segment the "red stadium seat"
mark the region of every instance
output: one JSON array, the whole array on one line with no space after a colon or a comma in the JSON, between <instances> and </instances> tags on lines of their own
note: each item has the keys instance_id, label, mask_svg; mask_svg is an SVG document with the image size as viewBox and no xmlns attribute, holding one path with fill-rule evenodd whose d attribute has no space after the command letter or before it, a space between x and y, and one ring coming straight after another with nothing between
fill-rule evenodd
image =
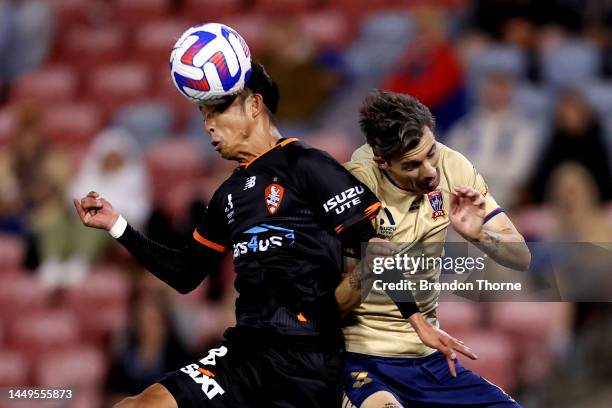
<instances>
[{"instance_id":1,"label":"red stadium seat","mask_svg":"<svg viewBox=\"0 0 612 408\"><path fill-rule=\"evenodd\" d=\"M473 371L478 375L483 377L507 391L511 391L517 384L516 350L511 339L502 333L494 331L478 331L468 335L464 335L462 339L468 347L472 349L478 357L478 360L472 360L457 353L461 363L467 368Z\"/></svg>"},{"instance_id":2,"label":"red stadium seat","mask_svg":"<svg viewBox=\"0 0 612 408\"><path fill-rule=\"evenodd\" d=\"M552 359L555 348L569 336L571 314L569 305L565 303L547 302L506 302L491 304L491 320L496 328L514 341L520 353L521 375L524 380L533 382L541 380L546 376L552 365Z\"/></svg>"},{"instance_id":3,"label":"red stadium seat","mask_svg":"<svg viewBox=\"0 0 612 408\"><path fill-rule=\"evenodd\" d=\"M10 107L4 107L0 109L0 147L1 147L7 144L15 134L17 129L17 117L15 109Z\"/></svg>"},{"instance_id":4,"label":"red stadium seat","mask_svg":"<svg viewBox=\"0 0 612 408\"><path fill-rule=\"evenodd\" d=\"M153 185L153 194L155 199L159 200L169 187L178 180L186 181L195 179L202 175L203 167L203 162L198 145L187 139L170 139L154 145L147 154L147 161Z\"/></svg>"},{"instance_id":5,"label":"red stadium seat","mask_svg":"<svg viewBox=\"0 0 612 408\"><path fill-rule=\"evenodd\" d=\"M107 366L103 352L95 348L87 346L81 346L68 350L49 352L36 359L35 381L37 385L45 387L78 388L89 388L102 386L107 372Z\"/></svg>"},{"instance_id":6,"label":"red stadium seat","mask_svg":"<svg viewBox=\"0 0 612 408\"><path fill-rule=\"evenodd\" d=\"M88 75L87 86L90 92L90 96L104 109L104 113L109 117L114 110L121 106L141 100L145 99L149 96L152 85L152 80L150 72L146 65L138 63L123 63L111 65L103 66L93 71Z\"/></svg>"},{"instance_id":7,"label":"red stadium seat","mask_svg":"<svg viewBox=\"0 0 612 408\"><path fill-rule=\"evenodd\" d=\"M0 235L0 274L4 274L4 271L19 269L25 257L25 243L20 237L8 235Z\"/></svg>"},{"instance_id":8,"label":"red stadium seat","mask_svg":"<svg viewBox=\"0 0 612 408\"><path fill-rule=\"evenodd\" d=\"M50 350L64 349L74 345L79 341L80 335L80 329L76 315L70 311L64 310L46 311L28 313L13 321L10 326L9 339L10 343L16 348L22 350L29 350L35 353Z\"/></svg>"},{"instance_id":9,"label":"red stadium seat","mask_svg":"<svg viewBox=\"0 0 612 408\"><path fill-rule=\"evenodd\" d=\"M22 274L18 275L0 275L0 318L5 322L21 316L22 312L39 310L45 305L45 290L41 282L37 279L27 275Z\"/></svg>"},{"instance_id":10,"label":"red stadium seat","mask_svg":"<svg viewBox=\"0 0 612 408\"><path fill-rule=\"evenodd\" d=\"M21 386L28 385L29 367L29 361L25 354L15 350L8 350L3 348L0 352L0 386L4 387L9 386Z\"/></svg>"},{"instance_id":11,"label":"red stadium seat","mask_svg":"<svg viewBox=\"0 0 612 408\"><path fill-rule=\"evenodd\" d=\"M123 30L115 26L106 26L95 28L86 27L82 26L73 28L67 32L61 43L58 52L58 59L73 66L79 68L82 73L101 65L119 61L124 55L127 50L126 43Z\"/></svg>"},{"instance_id":12,"label":"red stadium seat","mask_svg":"<svg viewBox=\"0 0 612 408\"><path fill-rule=\"evenodd\" d=\"M479 326L481 318L479 304L470 302L445 302L443 301L439 303L437 316L442 329L457 338L461 340L462 335L477 330Z\"/></svg>"},{"instance_id":13,"label":"red stadium seat","mask_svg":"<svg viewBox=\"0 0 612 408\"><path fill-rule=\"evenodd\" d=\"M256 9L261 12L268 15L273 14L277 15L298 14L312 8L316 4L316 0L257 0L255 4Z\"/></svg>"},{"instance_id":14,"label":"red stadium seat","mask_svg":"<svg viewBox=\"0 0 612 408\"><path fill-rule=\"evenodd\" d=\"M115 0L114 5L114 16L128 25L132 27L137 24L141 24L145 21L152 20L160 20L169 15L172 7L172 0Z\"/></svg>"},{"instance_id":15,"label":"red stadium seat","mask_svg":"<svg viewBox=\"0 0 612 408\"><path fill-rule=\"evenodd\" d=\"M299 22L304 33L315 40L320 47L327 48L341 49L347 45L350 35L350 28L346 17L342 12L329 10L329 11L319 11L306 14L300 17Z\"/></svg>"},{"instance_id":16,"label":"red stadium seat","mask_svg":"<svg viewBox=\"0 0 612 408\"><path fill-rule=\"evenodd\" d=\"M91 4L90 0L52 0L52 5L57 21L57 25L60 27L72 26L76 23L84 23L86 20L91 8Z\"/></svg>"},{"instance_id":17,"label":"red stadium seat","mask_svg":"<svg viewBox=\"0 0 612 408\"><path fill-rule=\"evenodd\" d=\"M225 17L237 14L240 10L243 4L243 0L184 0L181 12L186 17L194 19L198 21L218 21Z\"/></svg>"},{"instance_id":18,"label":"red stadium seat","mask_svg":"<svg viewBox=\"0 0 612 408\"><path fill-rule=\"evenodd\" d=\"M110 333L114 333L124 328L126 323L128 302L130 291L130 282L125 272L113 268L109 269L98 267L89 274L82 282L67 290L64 301L66 306L75 312L79 317L85 336L94 341L104 341ZM93 315L90 310L97 310Z\"/></svg>"},{"instance_id":19,"label":"red stadium seat","mask_svg":"<svg viewBox=\"0 0 612 408\"><path fill-rule=\"evenodd\" d=\"M228 25L237 31L244 39L247 43L252 54L257 55L258 50L260 50L265 40L266 24L267 19L266 15L253 13L249 14L241 14L237 16L229 16L220 21L222 23Z\"/></svg>"},{"instance_id":20,"label":"red stadium seat","mask_svg":"<svg viewBox=\"0 0 612 408\"><path fill-rule=\"evenodd\" d=\"M306 142L313 147L320 149L328 153L338 161L341 163L345 162L349 160L354 149L354 145L351 140L350 135L342 132L332 131L321 131L308 134L303 136Z\"/></svg>"},{"instance_id":21,"label":"red stadium seat","mask_svg":"<svg viewBox=\"0 0 612 408\"><path fill-rule=\"evenodd\" d=\"M139 60L151 64L154 69L167 65L171 52L173 46L183 32L193 24L192 21L185 19L174 19L155 22L151 22L140 26L135 34L135 48L137 56Z\"/></svg>"},{"instance_id":22,"label":"red stadium seat","mask_svg":"<svg viewBox=\"0 0 612 408\"><path fill-rule=\"evenodd\" d=\"M84 145L90 142L100 129L102 125L102 116L98 108L94 105L82 103L67 103L65 104L51 105L45 110L44 127L45 132L52 144L64 146Z\"/></svg>"},{"instance_id":23,"label":"red stadium seat","mask_svg":"<svg viewBox=\"0 0 612 408\"><path fill-rule=\"evenodd\" d=\"M78 80L77 76L73 69L67 66L52 66L28 73L19 78L12 89L12 101L31 101L50 104L60 102L65 102L73 99L76 95Z\"/></svg>"}]
</instances>

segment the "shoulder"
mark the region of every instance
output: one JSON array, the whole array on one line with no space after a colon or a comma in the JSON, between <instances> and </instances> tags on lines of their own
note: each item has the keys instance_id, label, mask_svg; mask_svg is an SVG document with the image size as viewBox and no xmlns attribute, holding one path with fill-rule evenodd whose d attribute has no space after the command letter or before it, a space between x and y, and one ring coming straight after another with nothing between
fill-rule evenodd
<instances>
[{"instance_id":1,"label":"shoulder","mask_svg":"<svg viewBox=\"0 0 612 408\"><path fill-rule=\"evenodd\" d=\"M440 153L440 167L447 169L451 171L459 171L472 170L473 166L471 162L461 153L457 151L452 149L445 145L437 141L437 145Z\"/></svg>"},{"instance_id":2,"label":"shoulder","mask_svg":"<svg viewBox=\"0 0 612 408\"><path fill-rule=\"evenodd\" d=\"M373 159L374 155L370 146L366 144L354 151L349 162L344 163L343 166L360 181L373 191L376 191L377 181L378 180L377 175L378 169Z\"/></svg>"}]
</instances>

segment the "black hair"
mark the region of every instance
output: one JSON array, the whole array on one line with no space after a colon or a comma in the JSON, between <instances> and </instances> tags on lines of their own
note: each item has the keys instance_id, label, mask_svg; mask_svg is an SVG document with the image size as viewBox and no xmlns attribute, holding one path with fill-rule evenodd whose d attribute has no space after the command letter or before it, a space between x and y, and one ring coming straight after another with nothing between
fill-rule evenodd
<instances>
[{"instance_id":1,"label":"black hair","mask_svg":"<svg viewBox=\"0 0 612 408\"><path fill-rule=\"evenodd\" d=\"M435 126L435 120L429 109L413 96L375 89L366 98L360 110L360 126L366 138L367 142L372 148L375 154L387 160L404 153L416 147L424 134L425 126L433 131Z\"/></svg>"},{"instance_id":2,"label":"black hair","mask_svg":"<svg viewBox=\"0 0 612 408\"><path fill-rule=\"evenodd\" d=\"M261 95L265 105L271 114L275 114L277 110L280 97L279 89L276 83L266 71L263 65L253 61L251 65L251 70L250 77L246 84L246 88L253 92Z\"/></svg>"}]
</instances>

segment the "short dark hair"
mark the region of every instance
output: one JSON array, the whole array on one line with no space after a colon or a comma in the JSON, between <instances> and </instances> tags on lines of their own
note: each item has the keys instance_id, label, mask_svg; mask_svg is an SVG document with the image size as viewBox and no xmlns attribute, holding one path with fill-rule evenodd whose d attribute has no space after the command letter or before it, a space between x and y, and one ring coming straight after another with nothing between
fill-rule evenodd
<instances>
[{"instance_id":1,"label":"short dark hair","mask_svg":"<svg viewBox=\"0 0 612 408\"><path fill-rule=\"evenodd\" d=\"M250 76L246 84L246 89L247 89L254 93L260 94L262 97L265 105L271 114L275 114L277 110L280 97L279 89L276 83L266 71L263 65L253 61L251 65L251 71Z\"/></svg>"},{"instance_id":2,"label":"short dark hair","mask_svg":"<svg viewBox=\"0 0 612 408\"><path fill-rule=\"evenodd\" d=\"M435 126L435 120L429 109L416 98L410 95L391 92L383 90L375 89L367 96L360 110L360 126L369 144L376 155L388 160L397 155L402 154L416 147L422 138L426 126L433 131Z\"/></svg>"}]
</instances>

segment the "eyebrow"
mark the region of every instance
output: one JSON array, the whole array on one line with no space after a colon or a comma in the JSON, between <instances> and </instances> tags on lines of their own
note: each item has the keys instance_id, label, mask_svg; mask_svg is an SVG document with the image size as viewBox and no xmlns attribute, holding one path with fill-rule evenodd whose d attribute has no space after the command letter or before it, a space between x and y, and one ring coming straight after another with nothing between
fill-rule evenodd
<instances>
[{"instance_id":1,"label":"eyebrow","mask_svg":"<svg viewBox=\"0 0 612 408\"><path fill-rule=\"evenodd\" d=\"M416 160L409 160L409 161L401 163L402 167L415 166L415 167L420 165L423 162ZM436 144L434 143L427 153L427 157L428 156L432 153L436 146Z\"/></svg>"}]
</instances>

